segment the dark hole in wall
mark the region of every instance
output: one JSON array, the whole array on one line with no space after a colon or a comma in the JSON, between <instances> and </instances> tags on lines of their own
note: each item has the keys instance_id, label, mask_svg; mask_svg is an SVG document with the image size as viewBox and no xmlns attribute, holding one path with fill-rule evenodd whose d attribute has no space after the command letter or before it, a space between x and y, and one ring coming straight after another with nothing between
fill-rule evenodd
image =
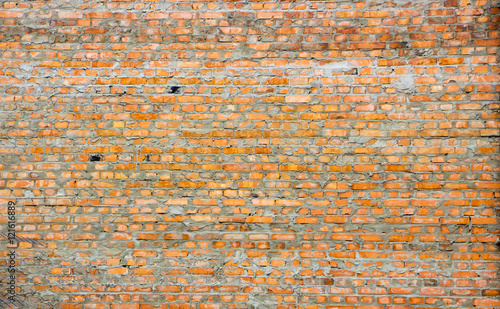
<instances>
[{"instance_id":1,"label":"dark hole in wall","mask_svg":"<svg viewBox=\"0 0 500 309\"><path fill-rule=\"evenodd\" d=\"M90 161L101 161L102 157L99 155L91 155L90 157Z\"/></svg>"},{"instance_id":2,"label":"dark hole in wall","mask_svg":"<svg viewBox=\"0 0 500 309\"><path fill-rule=\"evenodd\" d=\"M177 94L180 93L180 87L178 86L171 86L169 90L169 93L173 94Z\"/></svg>"}]
</instances>

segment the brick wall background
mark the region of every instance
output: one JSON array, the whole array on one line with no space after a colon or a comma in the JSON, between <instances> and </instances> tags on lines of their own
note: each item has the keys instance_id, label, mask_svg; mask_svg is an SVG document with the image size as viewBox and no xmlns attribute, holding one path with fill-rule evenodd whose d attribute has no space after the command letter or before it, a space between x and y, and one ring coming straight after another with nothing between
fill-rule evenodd
<instances>
[{"instance_id":1,"label":"brick wall background","mask_svg":"<svg viewBox=\"0 0 500 309\"><path fill-rule=\"evenodd\" d=\"M309 308L496 308L500 307L498 271L498 180L499 2L486 0L406 1L106 1L61 0L0 2L0 211L1 232L7 230L7 202L16 202L16 236L40 240L42 246L20 241L17 250L17 295L24 308ZM1 242L1 277L5 288L8 247L4 236Z\"/></svg>"}]
</instances>

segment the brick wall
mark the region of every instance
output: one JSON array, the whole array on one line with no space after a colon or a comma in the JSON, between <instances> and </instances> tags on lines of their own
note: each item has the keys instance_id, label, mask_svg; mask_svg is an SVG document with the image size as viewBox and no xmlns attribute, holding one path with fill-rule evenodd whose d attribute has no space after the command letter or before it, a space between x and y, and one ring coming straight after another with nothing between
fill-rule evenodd
<instances>
[{"instance_id":1,"label":"brick wall","mask_svg":"<svg viewBox=\"0 0 500 309\"><path fill-rule=\"evenodd\" d=\"M499 72L499 7L496 1L481 0L411 1L106 1L2 1L0 5L0 232L8 229L8 201L15 203L16 248L8 247L6 237L1 240L2 292L7 284L8 252L16 253L16 294L21 308L101 308L120 309L179 308L499 308L498 200Z\"/></svg>"}]
</instances>

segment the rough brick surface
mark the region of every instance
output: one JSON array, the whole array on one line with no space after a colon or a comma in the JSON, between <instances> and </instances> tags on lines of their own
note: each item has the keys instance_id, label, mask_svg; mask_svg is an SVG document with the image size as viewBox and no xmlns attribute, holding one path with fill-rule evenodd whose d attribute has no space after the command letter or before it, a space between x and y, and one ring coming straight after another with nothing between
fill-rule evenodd
<instances>
[{"instance_id":1,"label":"rough brick surface","mask_svg":"<svg viewBox=\"0 0 500 309\"><path fill-rule=\"evenodd\" d=\"M8 201L16 202L16 236L40 240L42 246L20 241L17 250L17 295L25 308L105 308L114 309L187 308L213 309L234 308L500 308L498 264L498 182L499 17L498 2L485 0L407 1L127 1L35 1L0 2L0 231L6 231ZM4 238L1 243L0 277L5 278L8 249Z\"/></svg>"}]
</instances>

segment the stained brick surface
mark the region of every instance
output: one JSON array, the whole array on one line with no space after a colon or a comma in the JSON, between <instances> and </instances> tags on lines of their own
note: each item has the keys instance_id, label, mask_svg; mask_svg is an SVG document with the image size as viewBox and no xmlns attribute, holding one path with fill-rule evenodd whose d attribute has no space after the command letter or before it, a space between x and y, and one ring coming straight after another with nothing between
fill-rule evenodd
<instances>
[{"instance_id":1,"label":"stained brick surface","mask_svg":"<svg viewBox=\"0 0 500 309\"><path fill-rule=\"evenodd\" d=\"M16 236L40 240L41 246L20 240L17 250L17 295L24 308L98 308L121 309L177 308L223 309L228 308L500 308L498 270L498 179L499 3L485 0L407 1L96 1L70 0L0 2L0 231L7 231L7 202L16 202ZM0 275L4 290L7 280L8 243L1 239Z\"/></svg>"}]
</instances>

